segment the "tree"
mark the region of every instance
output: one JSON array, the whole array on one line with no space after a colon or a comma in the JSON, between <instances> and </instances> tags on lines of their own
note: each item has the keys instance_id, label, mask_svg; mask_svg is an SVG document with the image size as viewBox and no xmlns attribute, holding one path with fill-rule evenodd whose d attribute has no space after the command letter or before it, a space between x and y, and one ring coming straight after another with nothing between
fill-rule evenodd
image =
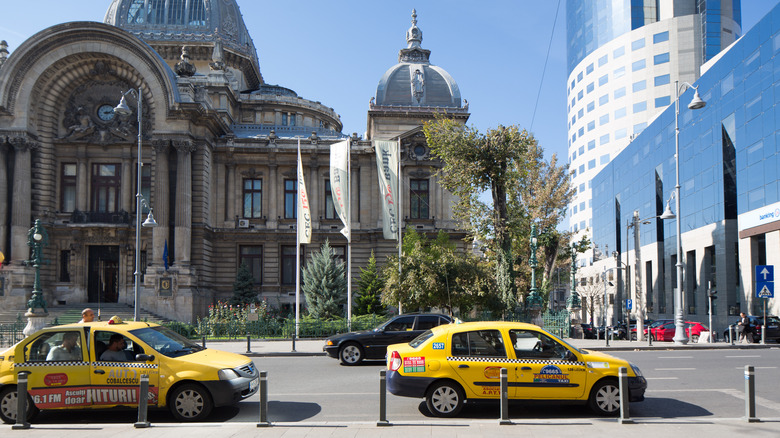
<instances>
[{"instance_id":1,"label":"tree","mask_svg":"<svg viewBox=\"0 0 780 438\"><path fill-rule=\"evenodd\" d=\"M582 309L585 314L589 315L589 319L591 323L596 323L595 316L597 309L600 314L600 318L603 318L605 307L604 300L605 286L601 277L602 274L593 270L583 272L583 282L580 283L575 287L582 300Z\"/></svg>"},{"instance_id":2,"label":"tree","mask_svg":"<svg viewBox=\"0 0 780 438\"><path fill-rule=\"evenodd\" d=\"M372 314L381 314L385 312L385 307L381 301L381 294L384 287L384 282L379 272L373 250L372 250L367 267L361 270L360 278L358 282L359 293L355 300L355 315Z\"/></svg>"},{"instance_id":3,"label":"tree","mask_svg":"<svg viewBox=\"0 0 780 438\"><path fill-rule=\"evenodd\" d=\"M329 319L342 315L341 306L346 302L347 284L344 262L339 261L334 251L327 240L322 246L320 250L313 253L303 272L301 289L303 290L309 314L312 318L323 319Z\"/></svg>"},{"instance_id":4,"label":"tree","mask_svg":"<svg viewBox=\"0 0 780 438\"><path fill-rule=\"evenodd\" d=\"M411 229L403 238L401 275L399 277L397 256L391 257L383 272L386 281L382 296L382 302L387 305L395 305L400 301L408 310L426 310L432 308L446 309L452 315L456 309L463 313L469 311L477 305L491 304L496 301L490 292L496 289L485 264L472 255L458 251L445 232L441 230L436 238L431 240Z\"/></svg>"},{"instance_id":5,"label":"tree","mask_svg":"<svg viewBox=\"0 0 780 438\"><path fill-rule=\"evenodd\" d=\"M252 273L244 262L242 263L237 273L235 281L233 285L233 295L231 299L231 304L236 305L244 305L258 302L258 292L255 287L255 282Z\"/></svg>"}]
</instances>

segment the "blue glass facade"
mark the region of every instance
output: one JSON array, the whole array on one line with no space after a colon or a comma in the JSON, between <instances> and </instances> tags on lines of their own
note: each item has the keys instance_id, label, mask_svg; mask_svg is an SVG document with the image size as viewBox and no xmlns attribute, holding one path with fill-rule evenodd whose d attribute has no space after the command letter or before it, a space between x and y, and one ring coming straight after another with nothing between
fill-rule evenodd
<instances>
[{"instance_id":1,"label":"blue glass facade","mask_svg":"<svg viewBox=\"0 0 780 438\"><path fill-rule=\"evenodd\" d=\"M569 75L579 63L591 52L617 37L631 30L630 0L568 0L567 8L568 71Z\"/></svg>"},{"instance_id":2,"label":"blue glass facade","mask_svg":"<svg viewBox=\"0 0 780 438\"><path fill-rule=\"evenodd\" d=\"M729 260L718 260L719 264L738 264L734 256L738 243L737 216L780 202L780 166L780 6L777 6L697 80L698 91L707 104L704 109L690 110L686 107L694 93L690 89L681 95L679 120L681 205L681 226L683 234L705 229L712 230L713 247L720 248ZM660 215L675 185L675 106L671 105L593 179L593 242L598 245L607 244L621 252L634 250L632 239L626 242L626 225L637 209L641 218ZM657 243L668 273L674 269L670 260L676 253L675 220L651 219L641 230L641 246ZM738 287L738 280L719 287L732 292ZM708 9L714 1L707 0Z\"/></svg>"}]
</instances>

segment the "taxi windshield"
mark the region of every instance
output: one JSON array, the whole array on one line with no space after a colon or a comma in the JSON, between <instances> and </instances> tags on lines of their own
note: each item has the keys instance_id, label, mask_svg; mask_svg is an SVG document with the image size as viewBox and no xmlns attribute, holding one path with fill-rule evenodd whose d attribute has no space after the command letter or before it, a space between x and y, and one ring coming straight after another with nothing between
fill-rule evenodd
<instances>
[{"instance_id":1,"label":"taxi windshield","mask_svg":"<svg viewBox=\"0 0 780 438\"><path fill-rule=\"evenodd\" d=\"M560 343L565 345L571 349L581 354L585 354L584 351L579 348L574 346L560 338L548 332L548 335L553 338Z\"/></svg>"},{"instance_id":2,"label":"taxi windshield","mask_svg":"<svg viewBox=\"0 0 780 438\"><path fill-rule=\"evenodd\" d=\"M130 331L131 333L147 344L156 351L168 357L177 357L193 353L204 349L205 348L195 343L173 331L165 327L158 326L139 329Z\"/></svg>"}]
</instances>

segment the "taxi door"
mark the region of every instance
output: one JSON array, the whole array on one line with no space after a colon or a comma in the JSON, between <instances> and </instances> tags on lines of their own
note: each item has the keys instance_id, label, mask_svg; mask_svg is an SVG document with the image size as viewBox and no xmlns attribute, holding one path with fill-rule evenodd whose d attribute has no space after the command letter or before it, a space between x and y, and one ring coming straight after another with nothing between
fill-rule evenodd
<instances>
[{"instance_id":1,"label":"taxi door","mask_svg":"<svg viewBox=\"0 0 780 438\"><path fill-rule=\"evenodd\" d=\"M566 354L571 351L554 339L544 333L532 330L511 329L510 334L517 359L517 378L515 396L519 399L553 399L560 400L580 398L584 393L587 381L587 372L584 364L576 361L576 356Z\"/></svg>"},{"instance_id":2,"label":"taxi door","mask_svg":"<svg viewBox=\"0 0 780 438\"><path fill-rule=\"evenodd\" d=\"M76 328L44 332L27 342L18 346L14 354L23 360L16 360L15 371L28 371L28 391L36 407L40 409L50 409L76 407L78 408L90 406L91 402L86 396L90 383L90 371L85 346L86 337L84 329Z\"/></svg>"},{"instance_id":3,"label":"taxi door","mask_svg":"<svg viewBox=\"0 0 780 438\"><path fill-rule=\"evenodd\" d=\"M451 355L448 359L448 363L463 383L467 398L489 398L496 399L500 398L500 368L507 368L508 378L508 397L513 397L515 392L514 385L517 379L515 361L508 357L505 346L505 342L499 330L475 330L466 332L454 333L451 340Z\"/></svg>"},{"instance_id":4,"label":"taxi door","mask_svg":"<svg viewBox=\"0 0 780 438\"><path fill-rule=\"evenodd\" d=\"M148 405L158 405L159 384L159 358L155 357L153 361L136 361L137 354L154 354L150 347L143 345L140 341L124 332L120 333L108 329L106 330L94 330L91 336L90 363L90 373L92 388L89 395L94 406L137 406L139 402L140 377L145 374L149 376ZM100 360L101 356L108 348L112 335L123 335L124 345L120 351L124 356L124 360Z\"/></svg>"}]
</instances>

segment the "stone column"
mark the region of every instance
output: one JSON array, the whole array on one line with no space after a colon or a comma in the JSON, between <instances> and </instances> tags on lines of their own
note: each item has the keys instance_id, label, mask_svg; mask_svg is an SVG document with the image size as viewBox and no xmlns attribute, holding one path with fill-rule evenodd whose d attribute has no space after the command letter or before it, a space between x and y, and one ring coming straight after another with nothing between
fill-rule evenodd
<instances>
[{"instance_id":1,"label":"stone column","mask_svg":"<svg viewBox=\"0 0 780 438\"><path fill-rule=\"evenodd\" d=\"M6 138L0 135L0 251L3 251L4 253L8 252L6 246L8 229L7 225L9 208L7 192L8 186L7 157L6 159L7 149L5 145Z\"/></svg>"},{"instance_id":2,"label":"stone column","mask_svg":"<svg viewBox=\"0 0 780 438\"><path fill-rule=\"evenodd\" d=\"M269 164L268 169L269 167L268 188L264 187L264 192L268 194L268 217L267 228L274 228L277 226L278 222L277 216L279 216L278 193L279 192L278 188L279 186L277 181L278 167L275 163L273 164Z\"/></svg>"},{"instance_id":3,"label":"stone column","mask_svg":"<svg viewBox=\"0 0 780 438\"><path fill-rule=\"evenodd\" d=\"M38 147L37 143L31 141L24 137L14 137L9 140L15 151L13 193L11 219L11 253L5 258L18 261L27 260L29 256L29 248L27 244L27 234L31 226L31 180L32 176L31 167L31 151Z\"/></svg>"},{"instance_id":4,"label":"stone column","mask_svg":"<svg viewBox=\"0 0 780 438\"><path fill-rule=\"evenodd\" d=\"M89 175L89 169L86 156L80 156L79 159L77 173L77 186L76 209L83 212L88 210L90 205L88 197Z\"/></svg>"},{"instance_id":5,"label":"stone column","mask_svg":"<svg viewBox=\"0 0 780 438\"><path fill-rule=\"evenodd\" d=\"M162 260L165 241L169 234L169 192L170 188L169 177L169 142L166 140L153 140L152 145L155 155L154 182L153 198L150 202L158 226L153 229L153 246L152 263L157 266L163 266Z\"/></svg>"},{"instance_id":6,"label":"stone column","mask_svg":"<svg viewBox=\"0 0 780 438\"><path fill-rule=\"evenodd\" d=\"M236 198L236 162L230 162L225 164L226 174L225 184L227 184L226 191L226 197L224 221L233 221L236 214L236 204L235 206Z\"/></svg>"},{"instance_id":7,"label":"stone column","mask_svg":"<svg viewBox=\"0 0 780 438\"><path fill-rule=\"evenodd\" d=\"M190 141L174 141L173 146L177 151L177 169L175 227L176 263L185 266L189 266L191 259L192 210L192 154L196 148Z\"/></svg>"},{"instance_id":8,"label":"stone column","mask_svg":"<svg viewBox=\"0 0 780 438\"><path fill-rule=\"evenodd\" d=\"M313 230L319 229L320 223L319 217L323 216L324 210L325 209L319 206L324 202L324 188L321 190L321 183L318 177L319 164L316 159L316 155L309 157L311 157L309 169L309 174L306 180L307 195L309 199L310 209L312 213L312 224Z\"/></svg>"},{"instance_id":9,"label":"stone column","mask_svg":"<svg viewBox=\"0 0 780 438\"><path fill-rule=\"evenodd\" d=\"M126 158L122 160L121 179L121 188L122 186L119 209L129 212L133 212L135 209L136 201L135 196L137 187L136 182L134 177L137 173L137 167L132 167L130 159Z\"/></svg>"}]
</instances>

